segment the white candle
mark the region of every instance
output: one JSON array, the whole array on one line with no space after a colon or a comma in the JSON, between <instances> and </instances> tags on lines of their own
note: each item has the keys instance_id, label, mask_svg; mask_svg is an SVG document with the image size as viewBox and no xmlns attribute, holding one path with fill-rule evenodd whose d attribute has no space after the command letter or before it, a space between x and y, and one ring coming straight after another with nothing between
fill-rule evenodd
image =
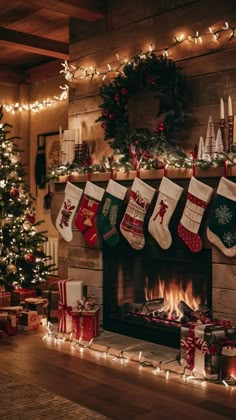
<instances>
[{"instance_id":1,"label":"white candle","mask_svg":"<svg viewBox=\"0 0 236 420\"><path fill-rule=\"evenodd\" d=\"M228 116L232 116L233 115L232 108L232 103L231 96L229 96L228 99Z\"/></svg>"},{"instance_id":2,"label":"white candle","mask_svg":"<svg viewBox=\"0 0 236 420\"><path fill-rule=\"evenodd\" d=\"M62 147L62 129L60 125L59 127L59 137L60 147Z\"/></svg>"},{"instance_id":3,"label":"white candle","mask_svg":"<svg viewBox=\"0 0 236 420\"><path fill-rule=\"evenodd\" d=\"M233 143L236 144L236 115L234 115L233 124Z\"/></svg>"},{"instance_id":4,"label":"white candle","mask_svg":"<svg viewBox=\"0 0 236 420\"><path fill-rule=\"evenodd\" d=\"M220 119L224 119L224 102L222 98L221 97L220 104Z\"/></svg>"}]
</instances>

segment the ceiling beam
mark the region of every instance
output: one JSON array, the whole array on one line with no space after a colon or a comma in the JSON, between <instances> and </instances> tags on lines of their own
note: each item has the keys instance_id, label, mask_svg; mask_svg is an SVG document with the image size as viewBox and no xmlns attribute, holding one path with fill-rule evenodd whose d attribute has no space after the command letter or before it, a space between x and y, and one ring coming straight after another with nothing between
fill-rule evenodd
<instances>
[{"instance_id":1,"label":"ceiling beam","mask_svg":"<svg viewBox=\"0 0 236 420\"><path fill-rule=\"evenodd\" d=\"M42 8L50 10L64 14L68 16L83 20L92 22L104 18L104 0L47 0L46 2L42 2L42 0L22 0L26 3L36 6L40 6Z\"/></svg>"},{"instance_id":2,"label":"ceiling beam","mask_svg":"<svg viewBox=\"0 0 236 420\"><path fill-rule=\"evenodd\" d=\"M37 36L1 27L0 28L0 43L6 44L11 47L17 48L25 51L50 57L58 58L64 60L69 58L69 46L68 44Z\"/></svg>"}]
</instances>

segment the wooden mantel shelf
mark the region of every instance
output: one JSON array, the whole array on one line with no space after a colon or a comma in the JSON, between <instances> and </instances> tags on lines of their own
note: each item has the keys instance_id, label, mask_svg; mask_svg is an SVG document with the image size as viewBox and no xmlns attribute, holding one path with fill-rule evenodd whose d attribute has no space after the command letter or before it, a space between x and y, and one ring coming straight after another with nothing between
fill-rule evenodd
<instances>
[{"instance_id":1,"label":"wooden mantel shelf","mask_svg":"<svg viewBox=\"0 0 236 420\"><path fill-rule=\"evenodd\" d=\"M83 183L89 180L93 182L104 182L108 181L111 177L111 172L98 173L96 172L84 175L75 172L70 175L63 175L55 182L60 183L64 183L68 181L73 182L79 182ZM219 167L217 168L210 168L206 170L203 170L196 168L195 174L196 178L219 178L224 176L224 167ZM192 177L193 173L192 169L188 169L182 168L178 169L174 168L168 168L166 171L166 176L171 179L187 179ZM145 180L161 179L164 174L164 169L159 169L155 170L153 169L151 170L141 170L139 174L139 178ZM137 175L136 171L130 171L129 173L119 172L115 172L113 175L113 179L117 181L126 181L133 180ZM227 169L227 177L236 177L236 166L232 166Z\"/></svg>"}]
</instances>

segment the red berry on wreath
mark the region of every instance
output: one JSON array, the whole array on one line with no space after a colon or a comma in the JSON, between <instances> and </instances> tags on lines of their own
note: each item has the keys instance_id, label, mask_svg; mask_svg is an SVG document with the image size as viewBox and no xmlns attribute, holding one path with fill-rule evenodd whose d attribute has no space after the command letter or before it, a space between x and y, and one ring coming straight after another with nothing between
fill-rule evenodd
<instances>
[{"instance_id":1,"label":"red berry on wreath","mask_svg":"<svg viewBox=\"0 0 236 420\"><path fill-rule=\"evenodd\" d=\"M109 114L109 119L114 120L115 118L115 117L114 113L110 113L112 114Z\"/></svg>"},{"instance_id":2,"label":"red berry on wreath","mask_svg":"<svg viewBox=\"0 0 236 420\"><path fill-rule=\"evenodd\" d=\"M102 123L101 126L105 131L107 128L107 124L106 123Z\"/></svg>"},{"instance_id":3,"label":"red berry on wreath","mask_svg":"<svg viewBox=\"0 0 236 420\"><path fill-rule=\"evenodd\" d=\"M117 100L117 103L120 99L120 97L118 93L116 94L115 94L114 98L116 102Z\"/></svg>"},{"instance_id":4,"label":"red berry on wreath","mask_svg":"<svg viewBox=\"0 0 236 420\"><path fill-rule=\"evenodd\" d=\"M19 196L19 190L16 188L12 188L10 191L10 196L13 198L18 198Z\"/></svg>"},{"instance_id":5,"label":"red berry on wreath","mask_svg":"<svg viewBox=\"0 0 236 420\"><path fill-rule=\"evenodd\" d=\"M103 111L103 115L106 116L109 114L109 110L108 109L104 109Z\"/></svg>"},{"instance_id":6,"label":"red berry on wreath","mask_svg":"<svg viewBox=\"0 0 236 420\"><path fill-rule=\"evenodd\" d=\"M122 95L126 95L127 93L127 89L126 88L122 88L121 91Z\"/></svg>"}]
</instances>

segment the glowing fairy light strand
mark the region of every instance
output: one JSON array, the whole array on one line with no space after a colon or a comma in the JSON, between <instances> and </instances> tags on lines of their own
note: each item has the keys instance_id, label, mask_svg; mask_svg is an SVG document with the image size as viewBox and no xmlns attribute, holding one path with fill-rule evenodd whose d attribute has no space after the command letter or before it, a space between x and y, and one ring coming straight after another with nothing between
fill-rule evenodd
<instances>
[{"instance_id":1,"label":"glowing fairy light strand","mask_svg":"<svg viewBox=\"0 0 236 420\"><path fill-rule=\"evenodd\" d=\"M140 57L144 60L149 56L147 55L154 53L158 53L164 57L168 57L171 50L177 46L182 44L186 42L194 42L194 44L199 45L203 43L203 39L208 36L212 36L215 41L220 42L220 35L226 32L230 32L229 36L228 41L229 42L236 37L235 30L236 32L236 27L230 27L227 21L223 26L214 30L212 26L209 27L207 32L201 33L197 30L194 35L188 35L184 36L184 34L176 35L174 37L174 42L170 44L166 47L158 49L154 49L152 44L150 44L149 51L145 53L139 53ZM62 63L63 68L59 73L64 73L64 77L68 82L72 82L77 80L82 79L90 78L91 81L96 76L100 76L103 82L109 73L122 74L123 72L122 70L124 66L128 64L132 64L133 57L128 60L126 57L122 58L116 52L116 58L119 64L113 67L108 63L107 68L103 71L98 71L97 67L91 66L84 67L74 64L66 62Z\"/></svg>"},{"instance_id":2,"label":"glowing fairy light strand","mask_svg":"<svg viewBox=\"0 0 236 420\"><path fill-rule=\"evenodd\" d=\"M62 91L59 95L55 95L51 98L49 97L42 101L36 101L32 103L28 104L22 104L18 102L17 102L13 104L3 104L3 107L7 113L8 112L14 115L17 111L18 112L26 111L37 112L43 109L51 107L57 102L66 100L68 98L68 94L69 86L65 84L64 86L59 86Z\"/></svg>"}]
</instances>

